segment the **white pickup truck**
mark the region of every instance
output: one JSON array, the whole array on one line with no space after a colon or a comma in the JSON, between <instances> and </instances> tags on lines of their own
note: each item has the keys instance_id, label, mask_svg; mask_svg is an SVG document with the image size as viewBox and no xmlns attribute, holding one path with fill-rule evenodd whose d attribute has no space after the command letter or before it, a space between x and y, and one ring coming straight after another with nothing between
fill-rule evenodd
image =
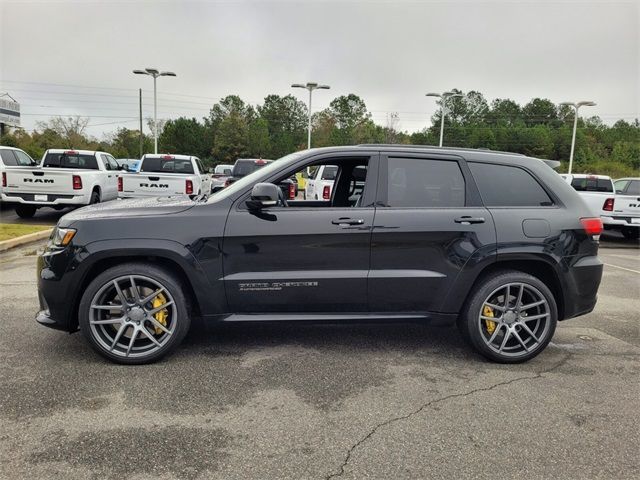
<instances>
[{"instance_id":1,"label":"white pickup truck","mask_svg":"<svg viewBox=\"0 0 640 480\"><path fill-rule=\"evenodd\" d=\"M212 177L204 168L201 162L197 157L184 155L149 154L142 156L139 172L132 174L125 173L119 176L118 193L120 198L160 196L210 194L212 187Z\"/></svg>"},{"instance_id":2,"label":"white pickup truck","mask_svg":"<svg viewBox=\"0 0 640 480\"><path fill-rule=\"evenodd\" d=\"M46 151L38 168L28 169L7 169L1 195L3 202L13 203L16 213L22 218L31 218L39 207L49 207L60 209L72 206L76 207L117 199L117 191L119 168L114 158L106 152L79 150L51 149Z\"/></svg>"},{"instance_id":3,"label":"white pickup truck","mask_svg":"<svg viewBox=\"0 0 640 480\"><path fill-rule=\"evenodd\" d=\"M615 200L615 193L612 179L608 176L587 174L561 174L561 177L574 188L585 201L590 208L594 216L604 217L612 212ZM603 224L605 219L603 218Z\"/></svg>"},{"instance_id":4,"label":"white pickup truck","mask_svg":"<svg viewBox=\"0 0 640 480\"><path fill-rule=\"evenodd\" d=\"M611 229L620 230L626 238L635 239L640 238L640 178L623 178L614 181L614 185L616 194L613 211L603 218L603 222L606 229Z\"/></svg>"},{"instance_id":5,"label":"white pickup truck","mask_svg":"<svg viewBox=\"0 0 640 480\"><path fill-rule=\"evenodd\" d=\"M0 146L0 174L1 178L0 189L0 202L2 201L1 196L3 188L7 183L7 170L12 170L16 169L22 171L35 168L37 164L27 153L20 149L7 146Z\"/></svg>"},{"instance_id":6,"label":"white pickup truck","mask_svg":"<svg viewBox=\"0 0 640 480\"><path fill-rule=\"evenodd\" d=\"M337 165L322 165L318 167L312 167L308 177L305 183L304 200L327 200L331 199L331 194L336 177L338 169Z\"/></svg>"}]
</instances>

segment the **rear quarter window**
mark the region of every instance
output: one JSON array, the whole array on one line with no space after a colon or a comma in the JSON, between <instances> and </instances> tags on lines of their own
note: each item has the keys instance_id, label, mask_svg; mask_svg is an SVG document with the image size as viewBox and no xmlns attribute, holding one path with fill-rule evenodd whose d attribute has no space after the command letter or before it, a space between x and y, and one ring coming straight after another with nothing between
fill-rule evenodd
<instances>
[{"instance_id":1,"label":"rear quarter window","mask_svg":"<svg viewBox=\"0 0 640 480\"><path fill-rule=\"evenodd\" d=\"M626 193L626 195L639 195L640 197L640 180L633 180L628 187Z\"/></svg>"},{"instance_id":2,"label":"rear quarter window","mask_svg":"<svg viewBox=\"0 0 640 480\"><path fill-rule=\"evenodd\" d=\"M2 159L2 163L6 166L17 166L17 160L12 150L7 150L4 149L0 150L0 158Z\"/></svg>"},{"instance_id":3,"label":"rear quarter window","mask_svg":"<svg viewBox=\"0 0 640 480\"><path fill-rule=\"evenodd\" d=\"M468 164L479 190L484 204L488 207L529 207L552 206L553 201L534 177L524 169L505 165L469 162Z\"/></svg>"}]
</instances>

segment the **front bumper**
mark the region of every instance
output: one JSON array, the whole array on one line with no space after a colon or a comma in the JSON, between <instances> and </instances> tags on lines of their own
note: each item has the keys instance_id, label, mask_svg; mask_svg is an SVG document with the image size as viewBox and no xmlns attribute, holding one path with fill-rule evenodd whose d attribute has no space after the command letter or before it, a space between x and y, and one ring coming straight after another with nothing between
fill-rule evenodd
<instances>
[{"instance_id":1,"label":"front bumper","mask_svg":"<svg viewBox=\"0 0 640 480\"><path fill-rule=\"evenodd\" d=\"M66 270L69 263L71 252L67 250L52 253L46 251L37 258L37 274L38 294L40 309L35 318L39 324L55 329L70 332L77 331L77 320L74 308L77 298L76 272Z\"/></svg>"}]
</instances>

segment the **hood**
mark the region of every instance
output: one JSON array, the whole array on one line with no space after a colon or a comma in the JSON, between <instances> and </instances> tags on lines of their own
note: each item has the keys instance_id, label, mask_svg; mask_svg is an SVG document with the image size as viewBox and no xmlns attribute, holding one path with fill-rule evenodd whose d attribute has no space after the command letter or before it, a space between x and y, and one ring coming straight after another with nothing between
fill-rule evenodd
<instances>
[{"instance_id":1,"label":"hood","mask_svg":"<svg viewBox=\"0 0 640 480\"><path fill-rule=\"evenodd\" d=\"M59 221L59 225L64 226L68 226L72 223L81 220L104 218L118 218L173 214L181 212L194 206L196 203L186 196L174 196L170 197L155 197L124 199L120 199L88 206L73 211L63 216Z\"/></svg>"}]
</instances>

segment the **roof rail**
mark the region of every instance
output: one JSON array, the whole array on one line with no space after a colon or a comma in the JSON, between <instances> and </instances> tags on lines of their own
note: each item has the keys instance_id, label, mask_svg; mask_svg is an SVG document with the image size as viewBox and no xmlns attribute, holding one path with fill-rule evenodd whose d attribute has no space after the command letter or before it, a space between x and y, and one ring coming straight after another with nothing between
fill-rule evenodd
<instances>
[{"instance_id":1,"label":"roof rail","mask_svg":"<svg viewBox=\"0 0 640 480\"><path fill-rule=\"evenodd\" d=\"M504 151L488 149L489 148L477 148L455 147L441 147L433 145L421 145L399 144L378 144L373 143L369 144L360 144L356 147L382 147L405 148L423 148L447 150L470 151L474 151L498 153L505 154L521 156L527 156L521 153Z\"/></svg>"}]
</instances>

